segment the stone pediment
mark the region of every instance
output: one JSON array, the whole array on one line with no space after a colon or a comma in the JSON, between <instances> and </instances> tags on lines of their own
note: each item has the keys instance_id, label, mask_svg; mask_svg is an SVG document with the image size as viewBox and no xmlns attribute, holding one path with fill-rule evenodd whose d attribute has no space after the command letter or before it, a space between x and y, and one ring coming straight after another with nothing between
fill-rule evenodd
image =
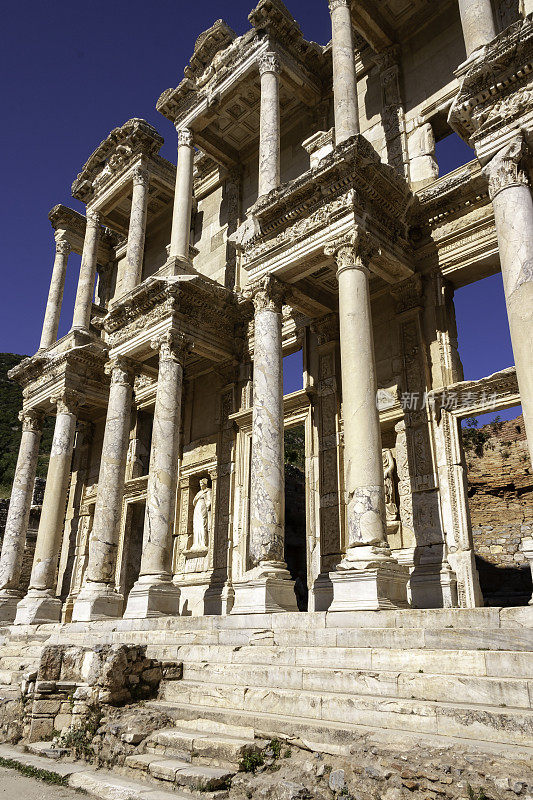
<instances>
[{"instance_id":1,"label":"stone pediment","mask_svg":"<svg viewBox=\"0 0 533 800\"><path fill-rule=\"evenodd\" d=\"M184 72L186 78L194 79L200 77L210 65L217 53L229 46L237 37L237 34L222 20L218 19L211 28L201 34L198 38L195 45L194 52L187 67Z\"/></svg>"},{"instance_id":2,"label":"stone pediment","mask_svg":"<svg viewBox=\"0 0 533 800\"><path fill-rule=\"evenodd\" d=\"M151 156L157 154L165 141L151 124L141 119L133 118L120 127L113 129L107 137L92 154L72 185L72 193L73 197L88 204L95 194L99 192L121 173L140 155Z\"/></svg>"}]
</instances>

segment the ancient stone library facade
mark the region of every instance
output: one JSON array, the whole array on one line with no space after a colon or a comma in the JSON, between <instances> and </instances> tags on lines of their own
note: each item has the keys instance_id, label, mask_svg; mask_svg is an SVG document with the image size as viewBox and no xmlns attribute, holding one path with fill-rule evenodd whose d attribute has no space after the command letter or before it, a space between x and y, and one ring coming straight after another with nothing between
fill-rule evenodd
<instances>
[{"instance_id":1,"label":"ancient stone library facade","mask_svg":"<svg viewBox=\"0 0 533 800\"><path fill-rule=\"evenodd\" d=\"M59 204L50 213L56 250L39 349L11 372L23 388L22 439L0 561L0 619L20 625L169 616L237 615L300 610L329 612L405 608L472 608L482 604L466 490L466 464L460 433L462 418L522 404L529 448L533 441L533 205L530 185L533 137L533 0L330 0L331 42L324 46L308 41L281 0L261 0L249 16L250 30L238 37L221 19L198 38L183 79L156 101L164 129L178 140L175 164L161 157L162 135L141 118L114 128L93 152L73 183L72 196L86 204L85 215ZM515 366L477 381L464 381L454 311L454 290L502 270ZM28 592L19 592L42 420L54 413L55 431ZM296 426L305 432L305 479L302 490L285 492L284 435ZM476 150L473 161L439 178L435 142L454 131ZM82 254L71 332L56 340L69 253ZM303 389L283 395L283 358L302 350ZM303 535L285 536L285 519L299 513ZM533 562L533 540L525 529L516 549Z\"/></svg>"}]
</instances>

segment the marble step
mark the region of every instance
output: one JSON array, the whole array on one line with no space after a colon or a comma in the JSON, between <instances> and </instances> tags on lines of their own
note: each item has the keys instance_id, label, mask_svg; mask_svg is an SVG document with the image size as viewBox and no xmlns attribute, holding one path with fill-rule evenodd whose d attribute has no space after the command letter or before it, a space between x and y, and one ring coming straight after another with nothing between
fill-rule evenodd
<instances>
[{"instance_id":1,"label":"marble step","mask_svg":"<svg viewBox=\"0 0 533 800\"><path fill-rule=\"evenodd\" d=\"M504 678L533 678L533 652L527 651L388 649L333 647L277 647L273 646L231 647L187 645L180 648L172 658L184 663L184 668L189 664L204 662L212 664L233 664L236 669L245 664L269 666L293 666L317 668L383 671L456 675L484 676Z\"/></svg>"},{"instance_id":2,"label":"marble step","mask_svg":"<svg viewBox=\"0 0 533 800\"><path fill-rule=\"evenodd\" d=\"M533 740L533 709L498 708L490 705L478 705L399 698L378 697L355 695L349 692L310 691L200 683L184 680L165 684L160 694L160 700L209 708L223 708L261 713L265 711L290 718L304 717L309 719L431 734L450 735L467 739L471 738L530 745Z\"/></svg>"},{"instance_id":3,"label":"marble step","mask_svg":"<svg viewBox=\"0 0 533 800\"><path fill-rule=\"evenodd\" d=\"M227 734L228 726L219 723L218 728L212 731L197 729L194 724L178 726L157 731L149 737L146 744L148 752L160 758L162 755L179 759L183 761L199 764L206 764L225 767L229 764L238 764L246 753L254 752L264 748L265 743L255 740L253 730L251 734L243 737Z\"/></svg>"},{"instance_id":4,"label":"marble step","mask_svg":"<svg viewBox=\"0 0 533 800\"><path fill-rule=\"evenodd\" d=\"M192 763L179 759L162 757L154 752L140 755L132 754L125 759L125 766L131 769L140 770L156 780L173 783L177 786L200 792L214 791L227 788L238 768L229 766L223 768L206 766Z\"/></svg>"},{"instance_id":5,"label":"marble step","mask_svg":"<svg viewBox=\"0 0 533 800\"><path fill-rule=\"evenodd\" d=\"M284 688L320 691L325 687L330 691L383 697L455 702L521 708L533 707L533 682L522 678L497 678L482 676L461 676L411 672L375 671L365 670L312 668L298 666L256 665L241 665L236 669L229 669L227 664L202 663L184 663L183 680L199 683L215 683L236 686L249 686L275 688ZM164 697L167 689L163 686L161 692ZM179 694L179 685L175 687Z\"/></svg>"}]
</instances>

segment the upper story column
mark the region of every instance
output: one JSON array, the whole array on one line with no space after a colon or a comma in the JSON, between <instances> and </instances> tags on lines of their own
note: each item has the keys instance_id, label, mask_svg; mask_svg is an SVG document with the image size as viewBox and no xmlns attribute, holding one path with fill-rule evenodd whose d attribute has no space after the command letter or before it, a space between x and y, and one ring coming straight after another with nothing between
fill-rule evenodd
<instances>
[{"instance_id":1,"label":"upper story column","mask_svg":"<svg viewBox=\"0 0 533 800\"><path fill-rule=\"evenodd\" d=\"M101 221L101 216L98 212L88 209L86 216L86 227L78 285L75 303L72 328L89 332L97 265L97 255Z\"/></svg>"},{"instance_id":2,"label":"upper story column","mask_svg":"<svg viewBox=\"0 0 533 800\"><path fill-rule=\"evenodd\" d=\"M68 257L72 249L64 231L56 231L55 235L56 249L48 297L44 319L39 349L46 349L56 342L57 338L67 267Z\"/></svg>"},{"instance_id":3,"label":"upper story column","mask_svg":"<svg viewBox=\"0 0 533 800\"><path fill-rule=\"evenodd\" d=\"M329 6L332 24L333 89L334 95L335 141L337 145L360 132L353 32L350 7L350 0L329 0Z\"/></svg>"},{"instance_id":4,"label":"upper story column","mask_svg":"<svg viewBox=\"0 0 533 800\"><path fill-rule=\"evenodd\" d=\"M73 620L80 621L118 617L122 611L123 597L115 591L114 585L125 476L131 417L134 375L134 364L125 358L115 358L106 365L106 370L111 376L107 415L103 441L93 525L90 537L88 563L84 578L84 584L76 600L73 611Z\"/></svg>"},{"instance_id":5,"label":"upper story column","mask_svg":"<svg viewBox=\"0 0 533 800\"><path fill-rule=\"evenodd\" d=\"M500 259L513 351L526 431L530 452L533 458L533 237L533 204L526 162L526 145L521 133L496 155L483 170L489 180L489 191L493 204Z\"/></svg>"},{"instance_id":6,"label":"upper story column","mask_svg":"<svg viewBox=\"0 0 533 800\"><path fill-rule=\"evenodd\" d=\"M181 420L183 373L185 359L190 346L189 340L178 331L169 331L151 345L159 351L159 369L153 427L140 574L129 595L125 618L144 618L149 616L178 613L179 589L172 581L172 534L175 512Z\"/></svg>"},{"instance_id":7,"label":"upper story column","mask_svg":"<svg viewBox=\"0 0 533 800\"><path fill-rule=\"evenodd\" d=\"M23 555L32 501L42 427L42 414L32 410L19 412L22 423L22 435L7 517L0 559L0 621L12 622L15 617L17 604L22 595L19 589Z\"/></svg>"},{"instance_id":8,"label":"upper story column","mask_svg":"<svg viewBox=\"0 0 533 800\"><path fill-rule=\"evenodd\" d=\"M188 129L178 129L178 154L171 237L170 252L170 257L189 261L189 250L193 191L194 142L192 131Z\"/></svg>"},{"instance_id":9,"label":"upper story column","mask_svg":"<svg viewBox=\"0 0 533 800\"><path fill-rule=\"evenodd\" d=\"M249 556L251 569L246 582L235 584L235 604L231 613L266 613L274 611L297 610L294 587L284 559L284 538L285 516L283 381L282 327L282 308L285 286L274 277L266 276L251 287L249 294L254 302L255 314L253 384L252 447L251 462Z\"/></svg>"},{"instance_id":10,"label":"upper story column","mask_svg":"<svg viewBox=\"0 0 533 800\"><path fill-rule=\"evenodd\" d=\"M125 267L122 279L121 291L124 295L134 289L141 281L144 256L144 251L150 176L148 171L141 166L134 169L133 180L133 187Z\"/></svg>"},{"instance_id":11,"label":"upper story column","mask_svg":"<svg viewBox=\"0 0 533 800\"><path fill-rule=\"evenodd\" d=\"M260 127L259 158L259 173L258 196L265 195L280 185L280 113L279 90L279 76L281 72L281 66L278 56L273 52L266 52L259 58L259 68L261 83Z\"/></svg>"},{"instance_id":12,"label":"upper story column","mask_svg":"<svg viewBox=\"0 0 533 800\"><path fill-rule=\"evenodd\" d=\"M61 601L56 595L55 588L60 546L62 541L76 425L77 411L81 398L79 394L69 390L65 390L52 400L56 403L56 419L48 469L42 509L37 538L28 594L18 605L15 624L40 624L59 621L61 613Z\"/></svg>"},{"instance_id":13,"label":"upper story column","mask_svg":"<svg viewBox=\"0 0 533 800\"><path fill-rule=\"evenodd\" d=\"M467 55L468 57L476 50L489 42L497 36L496 32L492 8L491 0L459 0L459 7L463 32Z\"/></svg>"},{"instance_id":14,"label":"upper story column","mask_svg":"<svg viewBox=\"0 0 533 800\"><path fill-rule=\"evenodd\" d=\"M363 230L357 229L353 235L336 241L326 248L326 254L334 257L338 268L340 345L342 385L342 413L344 429L344 482L348 537L346 554L336 573L330 573L334 588L333 610L379 609L406 604L407 572L392 559L386 538L386 525L381 432L376 398L377 383L369 282L371 260L377 249L371 237Z\"/></svg>"}]
</instances>

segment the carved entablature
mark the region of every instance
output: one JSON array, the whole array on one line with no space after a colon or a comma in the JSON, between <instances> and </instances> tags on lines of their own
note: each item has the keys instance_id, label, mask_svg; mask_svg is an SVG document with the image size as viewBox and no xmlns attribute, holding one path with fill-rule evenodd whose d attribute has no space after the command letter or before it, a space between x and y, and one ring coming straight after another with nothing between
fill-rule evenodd
<instances>
[{"instance_id":1,"label":"carved entablature","mask_svg":"<svg viewBox=\"0 0 533 800\"><path fill-rule=\"evenodd\" d=\"M205 358L216 361L224 360L234 355L235 327L242 319L235 297L232 292L198 275L180 275L168 278L149 278L118 302L102 321L107 341L113 352L124 354L146 354L156 336L162 335L172 328L187 336L194 346L193 358Z\"/></svg>"},{"instance_id":2,"label":"carved entablature","mask_svg":"<svg viewBox=\"0 0 533 800\"><path fill-rule=\"evenodd\" d=\"M24 360L8 373L9 378L18 382L23 390L24 408L41 409L49 412L49 398L54 394L69 390L83 393L85 411L106 406L109 381L105 374L104 367L107 357L106 349L95 343L76 347L55 354L36 355Z\"/></svg>"},{"instance_id":3,"label":"carved entablature","mask_svg":"<svg viewBox=\"0 0 533 800\"><path fill-rule=\"evenodd\" d=\"M120 127L112 130L108 136L93 153L88 160L72 185L72 197L87 203L119 175L127 169L140 155L151 156L158 153L164 141L152 125L141 119L133 118Z\"/></svg>"},{"instance_id":4,"label":"carved entablature","mask_svg":"<svg viewBox=\"0 0 533 800\"><path fill-rule=\"evenodd\" d=\"M62 204L58 204L51 209L48 216L54 231L65 231L69 242L73 251L81 255L86 227L86 217ZM98 263L104 265L115 258L115 249L125 244L125 240L109 228L103 227L100 233L98 247Z\"/></svg>"},{"instance_id":5,"label":"carved entablature","mask_svg":"<svg viewBox=\"0 0 533 800\"><path fill-rule=\"evenodd\" d=\"M520 403L520 397L515 367L514 366L478 380L464 381L433 390L428 393L428 402L435 410L439 418L440 411L444 409L463 418L511 407Z\"/></svg>"},{"instance_id":6,"label":"carved entablature","mask_svg":"<svg viewBox=\"0 0 533 800\"><path fill-rule=\"evenodd\" d=\"M455 281L454 272L466 273L470 268L474 271L481 260L494 255L497 250L497 240L492 205L490 201L487 182L478 161L474 161L439 179L430 186L417 192L416 201L412 208L410 218L410 237L420 263L426 267L432 261L439 266L443 274ZM466 277L458 282L466 282Z\"/></svg>"},{"instance_id":7,"label":"carved entablature","mask_svg":"<svg viewBox=\"0 0 533 800\"><path fill-rule=\"evenodd\" d=\"M193 55L184 71L185 77L201 82L205 73L208 68L214 69L211 63L216 55L222 50L228 47L237 38L237 34L222 20L218 19L211 28L201 34L196 41Z\"/></svg>"},{"instance_id":8,"label":"carved entablature","mask_svg":"<svg viewBox=\"0 0 533 800\"><path fill-rule=\"evenodd\" d=\"M390 167L382 163L372 145L363 136L355 136L340 145L302 176L274 190L259 200L251 210L255 224L243 237L237 232L235 240L243 250L243 264L252 276L277 270L282 274L283 269L305 261L309 273L310 258L324 251L324 247L329 241L353 230L354 225L365 219L365 227L374 235L382 253L372 269L390 282L404 279L411 274L405 219L406 211L412 198L406 182Z\"/></svg>"},{"instance_id":9,"label":"carved entablature","mask_svg":"<svg viewBox=\"0 0 533 800\"><path fill-rule=\"evenodd\" d=\"M530 16L517 22L508 28L483 50L464 75L459 93L455 99L449 115L449 123L465 140L469 140L475 147L478 157L484 162L506 143L519 129L533 131L533 20Z\"/></svg>"}]
</instances>

